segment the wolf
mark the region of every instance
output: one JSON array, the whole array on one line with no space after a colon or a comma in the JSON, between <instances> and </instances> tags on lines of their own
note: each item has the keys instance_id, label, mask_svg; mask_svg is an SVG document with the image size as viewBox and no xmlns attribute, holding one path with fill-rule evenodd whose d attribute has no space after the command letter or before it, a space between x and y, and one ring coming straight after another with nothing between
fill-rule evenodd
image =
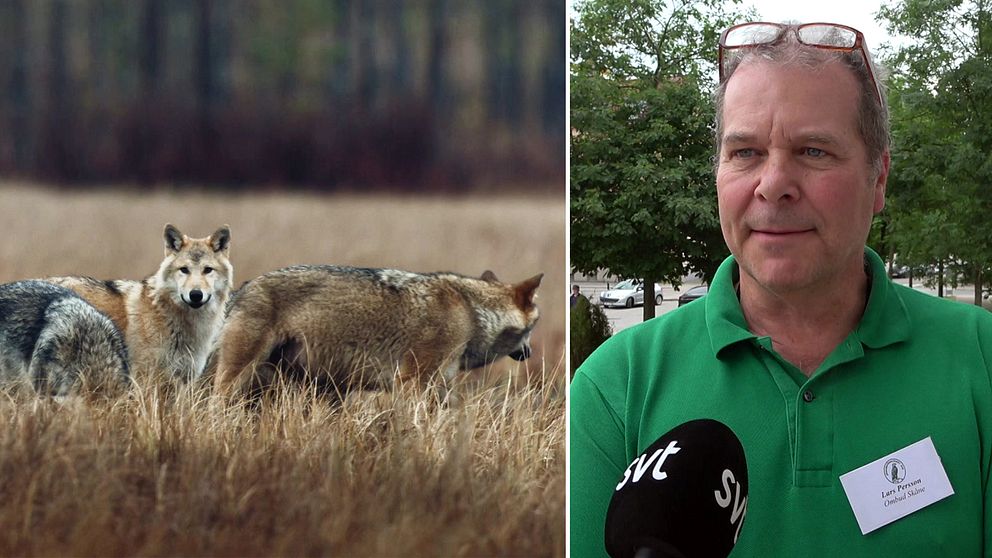
<instances>
[{"instance_id":1,"label":"wolf","mask_svg":"<svg viewBox=\"0 0 992 558\"><path fill-rule=\"evenodd\" d=\"M233 268L230 258L231 230L226 224L206 238L190 238L170 223L164 228L165 256L157 272L142 281L124 280L101 281L88 277L53 277L45 280L69 288L110 317L124 334L131 359L131 368L139 372L163 373L183 382L193 382L200 376L215 338L221 327L233 280Z\"/></svg>"},{"instance_id":2,"label":"wolf","mask_svg":"<svg viewBox=\"0 0 992 558\"><path fill-rule=\"evenodd\" d=\"M445 381L453 379L458 371L481 367L505 355L521 361L530 356L529 338L540 314L534 301L543 273L516 284L501 283L490 270L477 279L447 272L422 274L390 269L374 269L317 265L305 265L282 268L246 282L232 297L212 363L215 392L230 399L251 394L274 379L280 371L289 378L301 374L343 392L353 388L387 388L396 380L426 385L432 374L439 370Z\"/></svg>"},{"instance_id":3,"label":"wolf","mask_svg":"<svg viewBox=\"0 0 992 558\"><path fill-rule=\"evenodd\" d=\"M55 396L65 396L80 389L118 393L129 384L130 372L125 342L121 333L111 320L69 289L38 280L27 280L0 285L0 377L6 382L30 382L39 393Z\"/></svg>"}]
</instances>

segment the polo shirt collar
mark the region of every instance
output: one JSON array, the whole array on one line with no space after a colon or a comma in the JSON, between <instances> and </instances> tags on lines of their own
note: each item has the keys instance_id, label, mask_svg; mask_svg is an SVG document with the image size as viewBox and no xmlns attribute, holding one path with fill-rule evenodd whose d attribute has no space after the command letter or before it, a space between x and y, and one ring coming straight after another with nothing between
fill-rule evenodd
<instances>
[{"instance_id":1,"label":"polo shirt collar","mask_svg":"<svg viewBox=\"0 0 992 558\"><path fill-rule=\"evenodd\" d=\"M718 356L724 348L742 341L758 337L749 331L740 305L735 286L735 277L737 273L737 266L732 254L722 262L714 276L707 294L704 298L706 323L711 345L714 355Z\"/></svg>"},{"instance_id":2,"label":"polo shirt collar","mask_svg":"<svg viewBox=\"0 0 992 558\"><path fill-rule=\"evenodd\" d=\"M858 335L865 346L876 349L906 340L910 337L910 320L908 311L893 282L888 276L884 262L871 248L865 247L867 265L873 279L867 307L857 330Z\"/></svg>"},{"instance_id":3,"label":"polo shirt collar","mask_svg":"<svg viewBox=\"0 0 992 558\"><path fill-rule=\"evenodd\" d=\"M887 275L884 262L871 248L865 247L866 264L872 280L868 303L857 328L856 333L862 344L870 348L879 348L905 340L909 337L910 323L908 312L892 281ZM717 270L705 300L705 318L713 353L717 356L726 348L739 342L757 338L747 327L736 291L735 284L737 266L733 256L728 256Z\"/></svg>"}]
</instances>

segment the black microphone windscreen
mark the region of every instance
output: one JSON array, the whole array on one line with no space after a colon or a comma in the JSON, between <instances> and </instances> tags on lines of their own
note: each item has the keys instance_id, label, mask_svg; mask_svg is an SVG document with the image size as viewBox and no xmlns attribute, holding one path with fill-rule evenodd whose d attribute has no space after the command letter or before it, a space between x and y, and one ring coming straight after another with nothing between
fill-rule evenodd
<instances>
[{"instance_id":1,"label":"black microphone windscreen","mask_svg":"<svg viewBox=\"0 0 992 558\"><path fill-rule=\"evenodd\" d=\"M691 558L726 557L735 546L746 512L748 485L747 466L743 447L735 434L723 423L709 419L698 419L679 425L656 440L631 463L616 487L606 515L606 549L612 558L654 557Z\"/></svg>"}]
</instances>

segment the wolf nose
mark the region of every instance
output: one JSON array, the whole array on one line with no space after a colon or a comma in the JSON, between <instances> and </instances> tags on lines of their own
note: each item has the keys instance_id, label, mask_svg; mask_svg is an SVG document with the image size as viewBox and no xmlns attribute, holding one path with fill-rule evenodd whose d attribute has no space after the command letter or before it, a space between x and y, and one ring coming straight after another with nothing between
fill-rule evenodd
<instances>
[{"instance_id":1,"label":"wolf nose","mask_svg":"<svg viewBox=\"0 0 992 558\"><path fill-rule=\"evenodd\" d=\"M527 344L522 347L508 356L518 361L522 361L528 359L531 355L531 349Z\"/></svg>"},{"instance_id":2,"label":"wolf nose","mask_svg":"<svg viewBox=\"0 0 992 558\"><path fill-rule=\"evenodd\" d=\"M191 303L197 304L202 302L203 298L203 294L201 290L192 290L189 294L189 299Z\"/></svg>"}]
</instances>

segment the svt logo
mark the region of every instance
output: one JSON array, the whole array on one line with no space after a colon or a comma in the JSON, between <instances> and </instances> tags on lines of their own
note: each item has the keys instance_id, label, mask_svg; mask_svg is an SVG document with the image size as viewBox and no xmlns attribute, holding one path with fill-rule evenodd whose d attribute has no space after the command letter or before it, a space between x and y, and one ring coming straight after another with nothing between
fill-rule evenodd
<instances>
[{"instance_id":1,"label":"svt logo","mask_svg":"<svg viewBox=\"0 0 992 558\"><path fill-rule=\"evenodd\" d=\"M668 457L677 453L682 449L677 446L677 441L671 441L665 448L656 450L649 458L646 454L643 454L633 461L629 467L627 468L621 481L616 487L615 491L619 491L627 482L633 473L632 483L637 483L651 467L652 463L656 462L653 470L651 476L654 480L662 481L669 476L662 469L663 464Z\"/></svg>"}]
</instances>

